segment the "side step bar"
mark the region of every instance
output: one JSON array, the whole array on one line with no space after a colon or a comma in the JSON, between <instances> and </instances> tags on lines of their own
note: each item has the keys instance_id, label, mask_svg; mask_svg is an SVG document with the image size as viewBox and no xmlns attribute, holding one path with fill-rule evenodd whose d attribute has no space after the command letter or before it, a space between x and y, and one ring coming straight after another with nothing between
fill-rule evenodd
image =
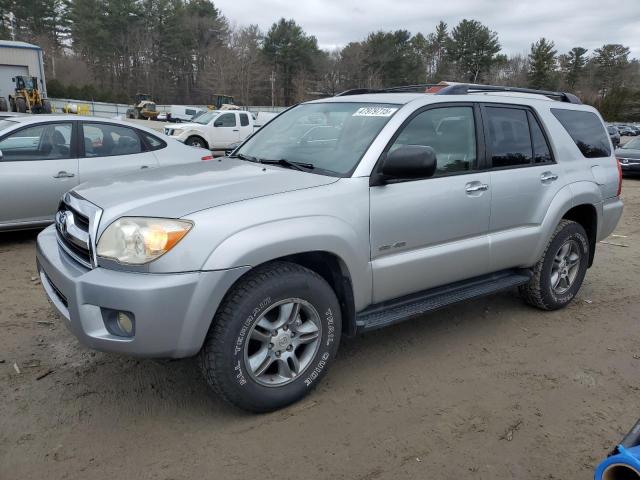
<instances>
[{"instance_id":1,"label":"side step bar","mask_svg":"<svg viewBox=\"0 0 640 480\"><path fill-rule=\"evenodd\" d=\"M371 306L356 314L356 327L358 332L377 329L409 319L447 306L455 303L480 297L527 283L533 275L529 270L509 270L454 283L443 287L439 287Z\"/></svg>"}]
</instances>

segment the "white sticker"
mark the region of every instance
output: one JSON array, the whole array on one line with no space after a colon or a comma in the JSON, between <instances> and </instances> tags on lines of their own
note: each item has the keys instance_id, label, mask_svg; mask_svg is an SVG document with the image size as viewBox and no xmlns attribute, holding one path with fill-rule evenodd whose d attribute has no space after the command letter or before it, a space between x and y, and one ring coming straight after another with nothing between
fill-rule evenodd
<instances>
[{"instance_id":1,"label":"white sticker","mask_svg":"<svg viewBox=\"0 0 640 480\"><path fill-rule=\"evenodd\" d=\"M398 108L384 107L379 107L373 106L371 107L363 107L358 109L352 116L375 117L388 117L392 115L398 110Z\"/></svg>"}]
</instances>

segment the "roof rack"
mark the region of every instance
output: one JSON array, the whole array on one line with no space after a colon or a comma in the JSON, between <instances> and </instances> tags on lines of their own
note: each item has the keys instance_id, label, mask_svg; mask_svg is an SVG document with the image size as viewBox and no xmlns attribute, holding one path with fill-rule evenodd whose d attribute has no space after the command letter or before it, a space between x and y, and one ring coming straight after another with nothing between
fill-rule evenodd
<instances>
[{"instance_id":1,"label":"roof rack","mask_svg":"<svg viewBox=\"0 0 640 480\"><path fill-rule=\"evenodd\" d=\"M473 93L492 92L509 92L542 95L560 101L575 104L582 104L581 100L575 95L567 92L559 92L516 87L488 85L454 83L450 84L442 82L438 84L420 84L391 87L376 89L360 88L348 90L335 95L338 96L345 96L375 93L400 93L407 92L430 93L438 95L464 95Z\"/></svg>"},{"instance_id":2,"label":"roof rack","mask_svg":"<svg viewBox=\"0 0 640 480\"><path fill-rule=\"evenodd\" d=\"M493 92L509 92L542 95L560 101L575 104L582 104L581 100L576 95L566 92L561 92L515 87L487 85L465 84L454 84L441 89L434 94L439 95L463 95L472 93Z\"/></svg>"}]
</instances>

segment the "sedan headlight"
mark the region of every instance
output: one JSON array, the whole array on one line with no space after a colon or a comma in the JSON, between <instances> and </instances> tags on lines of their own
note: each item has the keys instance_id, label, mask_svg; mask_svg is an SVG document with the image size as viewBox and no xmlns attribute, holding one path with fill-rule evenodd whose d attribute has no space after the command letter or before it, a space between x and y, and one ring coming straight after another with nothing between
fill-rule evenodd
<instances>
[{"instance_id":1,"label":"sedan headlight","mask_svg":"<svg viewBox=\"0 0 640 480\"><path fill-rule=\"evenodd\" d=\"M179 128L175 129L173 129L172 136L178 136L182 134L184 130Z\"/></svg>"},{"instance_id":2,"label":"sedan headlight","mask_svg":"<svg viewBox=\"0 0 640 480\"><path fill-rule=\"evenodd\" d=\"M111 224L102 234L97 245L97 255L102 258L115 260L120 263L138 265L148 263L158 258L173 248L188 232L193 226L192 222L180 220L158 218L122 217Z\"/></svg>"}]
</instances>

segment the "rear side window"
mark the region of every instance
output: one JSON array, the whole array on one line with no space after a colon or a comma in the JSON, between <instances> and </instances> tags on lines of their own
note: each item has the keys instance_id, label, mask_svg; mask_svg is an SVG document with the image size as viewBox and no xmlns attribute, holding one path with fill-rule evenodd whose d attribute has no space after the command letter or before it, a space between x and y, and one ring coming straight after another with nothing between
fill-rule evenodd
<instances>
[{"instance_id":1,"label":"rear side window","mask_svg":"<svg viewBox=\"0 0 640 480\"><path fill-rule=\"evenodd\" d=\"M553 160L549 146L538 122L532 113L527 112L530 127L533 150L533 160L535 164L548 163L552 162Z\"/></svg>"},{"instance_id":2,"label":"rear side window","mask_svg":"<svg viewBox=\"0 0 640 480\"><path fill-rule=\"evenodd\" d=\"M83 123L83 137L85 157L97 157L135 154L143 152L143 146L139 137L134 129L111 124L95 123Z\"/></svg>"},{"instance_id":3,"label":"rear side window","mask_svg":"<svg viewBox=\"0 0 640 480\"><path fill-rule=\"evenodd\" d=\"M158 150L162 148L166 147L166 143L153 135L149 134L145 132L140 132L144 139L147 145L149 150Z\"/></svg>"},{"instance_id":4,"label":"rear side window","mask_svg":"<svg viewBox=\"0 0 640 480\"><path fill-rule=\"evenodd\" d=\"M533 149L526 110L510 108L487 107L485 112L489 133L489 143L493 167L507 167L530 164L533 158Z\"/></svg>"},{"instance_id":5,"label":"rear side window","mask_svg":"<svg viewBox=\"0 0 640 480\"><path fill-rule=\"evenodd\" d=\"M606 157L611 154L610 141L607 133L599 117L593 112L559 109L551 109L551 111L565 129L585 157L590 158Z\"/></svg>"},{"instance_id":6,"label":"rear side window","mask_svg":"<svg viewBox=\"0 0 640 480\"><path fill-rule=\"evenodd\" d=\"M248 126L249 124L249 119L247 114L243 113L241 113L240 116L240 122L241 126Z\"/></svg>"}]
</instances>

